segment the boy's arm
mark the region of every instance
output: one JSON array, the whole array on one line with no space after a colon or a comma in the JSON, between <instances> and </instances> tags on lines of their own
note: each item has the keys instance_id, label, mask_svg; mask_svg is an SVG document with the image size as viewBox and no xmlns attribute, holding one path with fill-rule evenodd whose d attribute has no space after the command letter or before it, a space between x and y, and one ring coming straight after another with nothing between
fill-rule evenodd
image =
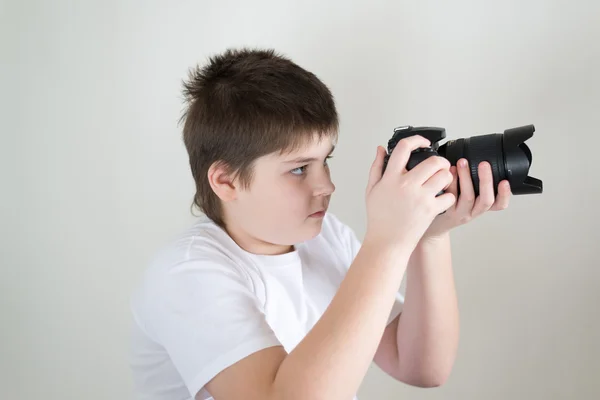
<instances>
[{"instance_id":1,"label":"boy's arm","mask_svg":"<svg viewBox=\"0 0 600 400\"><path fill-rule=\"evenodd\" d=\"M448 233L438 239L420 242L411 256L408 264L406 296L403 311L386 329L374 358L375 363L389 375L402 382L419 387L433 387L442 385L448 378L455 360L459 337L459 316L451 260L450 238Z\"/></svg>"},{"instance_id":2,"label":"boy's arm","mask_svg":"<svg viewBox=\"0 0 600 400\"><path fill-rule=\"evenodd\" d=\"M355 395L372 361L382 336L399 286L406 269L411 251L399 245L394 248L366 242L358 253L339 289L326 311L310 331L291 353L287 354L282 347L269 348L258 352L225 369L209 382L206 387L213 397L220 400L246 399L251 400L305 399L350 400Z\"/></svg>"},{"instance_id":3,"label":"boy's arm","mask_svg":"<svg viewBox=\"0 0 600 400\"><path fill-rule=\"evenodd\" d=\"M437 386L445 382L450 373L454 362L459 340L459 316L451 261L450 230L471 221L489 211L497 211L507 209L511 195L509 182L505 180L498 184L498 196L495 196L492 171L489 162L481 162L478 166L478 174L480 181L480 194L476 198L467 159L460 159L457 166L453 166L450 170L454 178L447 191L455 195L458 199L455 205L436 218L420 242L411 256L407 270L407 291L402 314L386 328L374 360L376 364L390 375L401 381L418 386ZM460 184L460 198L457 189Z\"/></svg>"}]
</instances>

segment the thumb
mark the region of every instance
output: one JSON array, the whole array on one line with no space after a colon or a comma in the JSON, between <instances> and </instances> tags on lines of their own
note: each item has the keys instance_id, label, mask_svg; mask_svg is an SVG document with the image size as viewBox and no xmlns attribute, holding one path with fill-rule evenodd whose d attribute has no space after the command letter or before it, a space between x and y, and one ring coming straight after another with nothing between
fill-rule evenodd
<instances>
[{"instance_id":1,"label":"thumb","mask_svg":"<svg viewBox=\"0 0 600 400\"><path fill-rule=\"evenodd\" d=\"M382 176L382 172L384 161L385 155L387 154L385 150L381 146L377 146L376 157L371 167L366 191L367 195L377 183L381 180ZM379 150L382 149L383 151Z\"/></svg>"}]
</instances>

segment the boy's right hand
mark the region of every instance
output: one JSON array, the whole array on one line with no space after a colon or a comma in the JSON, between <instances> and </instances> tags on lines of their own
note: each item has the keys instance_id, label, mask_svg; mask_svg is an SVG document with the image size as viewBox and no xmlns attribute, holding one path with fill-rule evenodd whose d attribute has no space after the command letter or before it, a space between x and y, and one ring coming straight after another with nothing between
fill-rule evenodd
<instances>
[{"instance_id":1,"label":"boy's right hand","mask_svg":"<svg viewBox=\"0 0 600 400\"><path fill-rule=\"evenodd\" d=\"M399 141L391 154L383 177L382 172L386 150L378 145L376 158L371 168L366 193L367 219L367 229L364 241L394 248L400 244L411 253L435 217L453 205L456 200L455 196L449 192L437 197L438 192L447 188L453 181L449 161L439 156L429 157L409 171L405 169L412 151L431 145L430 141L419 135L415 135Z\"/></svg>"}]
</instances>

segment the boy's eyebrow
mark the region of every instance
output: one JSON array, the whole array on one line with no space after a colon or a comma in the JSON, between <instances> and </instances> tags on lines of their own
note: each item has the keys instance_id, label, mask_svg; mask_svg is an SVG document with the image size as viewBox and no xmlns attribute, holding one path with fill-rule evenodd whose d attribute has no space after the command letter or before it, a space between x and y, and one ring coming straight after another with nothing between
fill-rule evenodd
<instances>
[{"instance_id":1,"label":"boy's eyebrow","mask_svg":"<svg viewBox=\"0 0 600 400\"><path fill-rule=\"evenodd\" d=\"M313 157L301 157L291 160L285 161L285 163L307 163L311 162L318 161L318 159ZM335 145L332 145L331 149L328 154L328 156L332 154L335 148Z\"/></svg>"}]
</instances>

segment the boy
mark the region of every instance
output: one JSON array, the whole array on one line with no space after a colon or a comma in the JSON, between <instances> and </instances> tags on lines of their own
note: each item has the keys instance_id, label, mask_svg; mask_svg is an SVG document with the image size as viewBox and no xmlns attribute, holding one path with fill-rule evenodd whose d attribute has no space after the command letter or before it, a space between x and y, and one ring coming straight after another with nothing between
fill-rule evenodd
<instances>
[{"instance_id":1,"label":"boy","mask_svg":"<svg viewBox=\"0 0 600 400\"><path fill-rule=\"evenodd\" d=\"M495 200L489 163L479 165L481 195L475 200L468 166L451 167L443 157L430 157L409 172L405 168L411 151L431 144L418 135L399 141L382 176L385 149L378 146L366 189L367 231L361 244L351 229L326 210L334 188L327 163L338 138L338 118L332 94L316 76L271 50L229 50L211 58L205 67L196 69L184 86L188 102L183 134L196 187L194 202L206 215L163 250L147 271L131 302L134 319L131 364L137 389L142 399L211 399L223 400L328 399L353 399L372 361L390 376L413 386L430 387L441 385L451 372L458 341L458 312L452 273L449 230L489 210L505 209L511 196L508 182L502 181ZM398 292L405 271L407 276L406 300ZM460 199L456 199L458 183L461 189ZM443 188L447 194L435 196Z\"/></svg>"}]
</instances>

